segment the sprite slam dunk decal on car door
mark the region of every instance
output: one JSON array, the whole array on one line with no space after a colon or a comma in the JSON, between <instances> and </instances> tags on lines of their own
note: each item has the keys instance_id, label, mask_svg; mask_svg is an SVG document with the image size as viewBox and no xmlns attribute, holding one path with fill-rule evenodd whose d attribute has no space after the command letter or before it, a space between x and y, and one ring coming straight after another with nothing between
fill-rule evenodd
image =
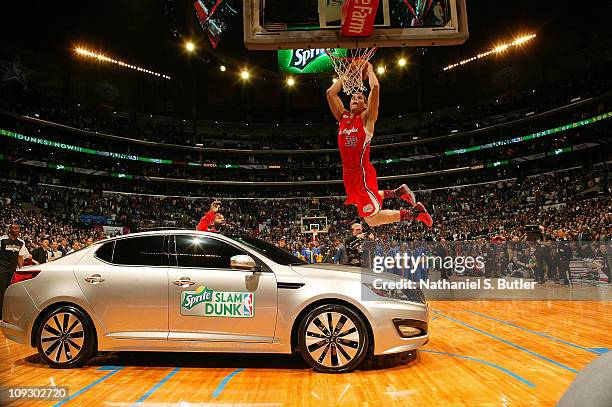
<instances>
[{"instance_id":1,"label":"sprite slam dunk decal on car door","mask_svg":"<svg viewBox=\"0 0 612 407\"><path fill-rule=\"evenodd\" d=\"M181 293L181 300L180 309L181 315L190 316L232 317L233 318L249 318L254 316L254 293L244 292L217 291L200 285L195 291L185 291Z\"/></svg>"}]
</instances>

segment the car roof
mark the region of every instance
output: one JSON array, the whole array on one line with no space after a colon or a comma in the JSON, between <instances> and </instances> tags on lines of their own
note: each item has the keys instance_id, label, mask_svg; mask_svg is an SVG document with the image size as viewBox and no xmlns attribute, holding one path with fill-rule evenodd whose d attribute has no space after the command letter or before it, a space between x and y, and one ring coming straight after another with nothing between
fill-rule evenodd
<instances>
[{"instance_id":1,"label":"car roof","mask_svg":"<svg viewBox=\"0 0 612 407\"><path fill-rule=\"evenodd\" d=\"M157 236L176 235L193 234L205 236L217 237L225 235L220 233L199 231L192 229L162 229L160 230L154 230L134 233L130 233L125 235L120 235L98 241L96 244L104 243L110 241L128 238L144 236Z\"/></svg>"}]
</instances>

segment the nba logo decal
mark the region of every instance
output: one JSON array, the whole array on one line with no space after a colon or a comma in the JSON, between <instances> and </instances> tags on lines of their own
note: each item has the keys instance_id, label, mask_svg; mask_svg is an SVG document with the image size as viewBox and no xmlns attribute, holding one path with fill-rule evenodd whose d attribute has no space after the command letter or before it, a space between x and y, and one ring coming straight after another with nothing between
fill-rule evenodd
<instances>
[{"instance_id":1,"label":"nba logo decal","mask_svg":"<svg viewBox=\"0 0 612 407\"><path fill-rule=\"evenodd\" d=\"M245 317L249 317L253 316L253 294L251 293L246 293L244 294L243 295L243 305L244 307L243 312L243 316Z\"/></svg>"},{"instance_id":2,"label":"nba logo decal","mask_svg":"<svg viewBox=\"0 0 612 407\"><path fill-rule=\"evenodd\" d=\"M368 204L363 207L363 212L368 213L372 211L373 210L373 206L370 204Z\"/></svg>"}]
</instances>

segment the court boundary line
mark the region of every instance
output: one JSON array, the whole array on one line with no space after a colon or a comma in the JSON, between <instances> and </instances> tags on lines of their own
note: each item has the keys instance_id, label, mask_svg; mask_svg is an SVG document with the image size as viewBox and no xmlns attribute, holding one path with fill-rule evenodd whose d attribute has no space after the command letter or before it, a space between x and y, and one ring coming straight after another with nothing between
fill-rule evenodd
<instances>
[{"instance_id":1,"label":"court boundary line","mask_svg":"<svg viewBox=\"0 0 612 407\"><path fill-rule=\"evenodd\" d=\"M114 370L110 372L102 377L90 383L90 384L79 390L67 398L58 402L52 406L54 407L58 407L72 400L88 390L112 376L123 369L123 367L119 367Z\"/></svg>"},{"instance_id":2,"label":"court boundary line","mask_svg":"<svg viewBox=\"0 0 612 407\"><path fill-rule=\"evenodd\" d=\"M418 352L424 352L428 353L446 355L459 358L477 362L481 363L499 370L505 373L522 382L533 389L537 386L528 380L513 372L508 369L496 364L484 360L463 355L440 351L419 349Z\"/></svg>"},{"instance_id":3,"label":"court boundary line","mask_svg":"<svg viewBox=\"0 0 612 407\"><path fill-rule=\"evenodd\" d=\"M212 396L213 398L217 398L219 395L223 390L229 381L237 374L245 370L244 368L238 368L233 371L224 377L217 387Z\"/></svg>"},{"instance_id":4,"label":"court boundary line","mask_svg":"<svg viewBox=\"0 0 612 407\"><path fill-rule=\"evenodd\" d=\"M508 345L523 351L531 355L553 364L561 368L569 371L576 374L579 371L577 370L539 354L524 347L480 329L472 326L462 321L443 314L437 311L432 311L435 313L452 321L462 325L482 334L502 342Z\"/></svg>"},{"instance_id":5,"label":"court boundary line","mask_svg":"<svg viewBox=\"0 0 612 407\"><path fill-rule=\"evenodd\" d=\"M131 405L133 406L131 407L136 406L144 401L148 398L154 393L179 371L180 371L181 367L176 367L163 378L157 382L157 383L135 402Z\"/></svg>"},{"instance_id":6,"label":"court boundary line","mask_svg":"<svg viewBox=\"0 0 612 407\"><path fill-rule=\"evenodd\" d=\"M552 336L541 332L534 331L524 327L515 324L510 322L495 318L479 312L469 310L465 310L465 312L471 313L482 317L514 327L546 338L578 349L599 355L600 355L606 352L600 352L592 348L587 348Z\"/></svg>"}]
</instances>

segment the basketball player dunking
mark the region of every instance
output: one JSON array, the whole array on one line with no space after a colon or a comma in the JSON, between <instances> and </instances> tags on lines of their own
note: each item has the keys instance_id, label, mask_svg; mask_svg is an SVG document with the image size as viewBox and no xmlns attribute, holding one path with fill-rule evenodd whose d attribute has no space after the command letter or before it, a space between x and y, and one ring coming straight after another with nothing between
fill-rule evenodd
<instances>
[{"instance_id":1,"label":"basketball player dunking","mask_svg":"<svg viewBox=\"0 0 612 407\"><path fill-rule=\"evenodd\" d=\"M344 106L338 94L342 87L342 80L337 80L327 91L327 98L331 111L339 123L338 141L343 167L343 180L347 195L346 205L354 204L358 208L359 216L363 217L366 223L372 227L402 221L417 220L423 222L427 227L431 227L433 222L431 217L422 203L416 202L414 194L405 184L394 190L378 191L376 171L370 161L370 143L374 133L374 129L378 114L380 86L371 64L367 62L364 68L364 78L368 78L370 90L369 99L362 93L353 93L350 104L350 112L345 110ZM388 198L401 198L412 206L409 210L382 210L382 200Z\"/></svg>"}]
</instances>

